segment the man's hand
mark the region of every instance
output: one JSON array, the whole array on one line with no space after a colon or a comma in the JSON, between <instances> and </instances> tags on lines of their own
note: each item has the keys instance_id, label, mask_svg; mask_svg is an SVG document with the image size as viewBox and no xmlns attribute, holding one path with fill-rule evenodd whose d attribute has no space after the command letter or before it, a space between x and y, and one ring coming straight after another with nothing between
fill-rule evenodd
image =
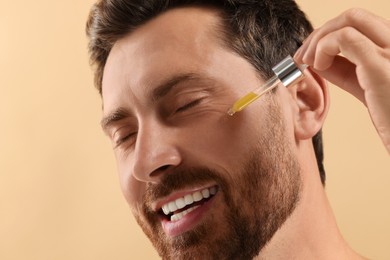
<instances>
[{"instance_id":1,"label":"man's hand","mask_svg":"<svg viewBox=\"0 0 390 260\"><path fill-rule=\"evenodd\" d=\"M350 9L313 32L305 41L302 46L297 52L294 59L299 63L304 63L311 66L316 72L334 84L347 91L353 95L366 105L374 125L387 150L390 155L390 21L363 10L359 9Z\"/></svg>"}]
</instances>

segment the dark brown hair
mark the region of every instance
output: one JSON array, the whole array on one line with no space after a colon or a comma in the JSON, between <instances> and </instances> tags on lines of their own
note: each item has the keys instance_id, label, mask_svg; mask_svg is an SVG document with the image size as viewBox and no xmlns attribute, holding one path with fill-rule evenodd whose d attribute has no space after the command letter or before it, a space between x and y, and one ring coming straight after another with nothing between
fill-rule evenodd
<instances>
[{"instance_id":1,"label":"dark brown hair","mask_svg":"<svg viewBox=\"0 0 390 260\"><path fill-rule=\"evenodd\" d=\"M289 54L293 55L296 50L313 29L305 15L293 0L101 0L92 7L87 23L86 31L89 38L89 50L91 63L95 71L95 84L101 95L102 89L102 80L104 67L108 56L115 42L155 17L164 12L171 9L184 6L209 6L219 10L222 22L222 38L227 46L250 62L257 70L261 77L267 78L273 75L272 67ZM325 184L325 174L323 163L322 131L312 138L316 155L322 183Z\"/></svg>"}]
</instances>

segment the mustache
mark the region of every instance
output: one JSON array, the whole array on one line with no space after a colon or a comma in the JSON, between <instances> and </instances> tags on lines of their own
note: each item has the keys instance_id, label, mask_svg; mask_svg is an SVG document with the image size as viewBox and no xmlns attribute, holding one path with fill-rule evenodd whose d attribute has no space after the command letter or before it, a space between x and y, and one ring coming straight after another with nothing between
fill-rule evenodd
<instances>
[{"instance_id":1,"label":"mustache","mask_svg":"<svg viewBox=\"0 0 390 260\"><path fill-rule=\"evenodd\" d=\"M162 176L160 182L156 183L148 183L146 189L145 197L147 198L143 201L152 202L162 197L164 197L176 190L183 189L190 186L206 184L211 182L216 182L220 184L224 182L217 171L211 169L206 167L193 167L189 168L176 168L171 171L169 171Z\"/></svg>"}]
</instances>

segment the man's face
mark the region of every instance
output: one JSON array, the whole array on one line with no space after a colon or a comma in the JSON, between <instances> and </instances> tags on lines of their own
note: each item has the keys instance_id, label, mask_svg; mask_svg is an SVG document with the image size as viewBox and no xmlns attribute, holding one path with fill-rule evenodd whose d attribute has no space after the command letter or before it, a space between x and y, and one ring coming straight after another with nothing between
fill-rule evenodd
<instances>
[{"instance_id":1,"label":"man's face","mask_svg":"<svg viewBox=\"0 0 390 260\"><path fill-rule=\"evenodd\" d=\"M247 61L223 46L217 36L219 19L215 11L197 8L184 8L170 11L147 23L115 44L107 61L103 77L104 129L112 140L117 161L122 190L137 220L162 257L177 259L234 258L241 259L255 257L292 212L299 199L300 181L299 168L290 144L293 138L282 109L278 105L278 97L265 96L255 104L233 117L227 115L227 110L236 99L262 83L255 70Z\"/></svg>"}]
</instances>

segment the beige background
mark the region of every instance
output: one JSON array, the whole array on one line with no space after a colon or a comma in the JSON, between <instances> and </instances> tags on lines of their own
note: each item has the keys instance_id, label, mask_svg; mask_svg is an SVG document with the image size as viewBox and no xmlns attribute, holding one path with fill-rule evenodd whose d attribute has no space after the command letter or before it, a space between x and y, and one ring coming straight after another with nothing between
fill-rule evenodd
<instances>
[{"instance_id":1,"label":"beige background","mask_svg":"<svg viewBox=\"0 0 390 260\"><path fill-rule=\"evenodd\" d=\"M64 0L10 1L0 0L0 212L0 259L159 259L133 220L119 189L114 161L109 142L102 133L99 126L100 112L100 99L92 84L92 74L88 64L84 26L88 11L94 0ZM332 105L325 127L326 168L328 175L327 190L342 232L351 245L362 254L374 259L390 259L390 202L390 160L376 134L364 107L347 94L332 86ZM390 2L386 0L331 0L325 1L302 0L297 1L317 27L349 7L358 6L366 8L389 19Z\"/></svg>"}]
</instances>

